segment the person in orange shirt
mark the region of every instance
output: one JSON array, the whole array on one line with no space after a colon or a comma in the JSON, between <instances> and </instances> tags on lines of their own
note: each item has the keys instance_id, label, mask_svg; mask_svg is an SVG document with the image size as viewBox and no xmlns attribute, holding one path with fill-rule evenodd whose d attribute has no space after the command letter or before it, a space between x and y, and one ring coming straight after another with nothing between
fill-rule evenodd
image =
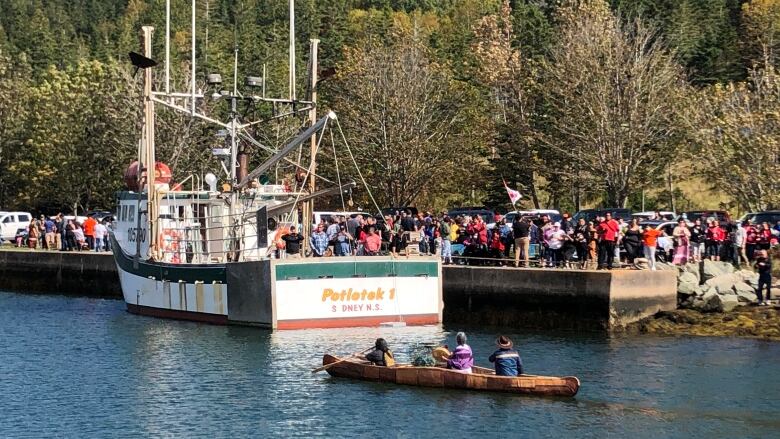
<instances>
[{"instance_id":1,"label":"person in orange shirt","mask_svg":"<svg viewBox=\"0 0 780 439\"><path fill-rule=\"evenodd\" d=\"M664 232L651 227L648 223L644 228L642 236L644 255L647 260L651 270L656 270L656 250L658 237L664 235Z\"/></svg>"},{"instance_id":2,"label":"person in orange shirt","mask_svg":"<svg viewBox=\"0 0 780 439\"><path fill-rule=\"evenodd\" d=\"M94 230L97 223L93 216L89 216L83 223L83 229L86 241L89 249L93 249L95 244L94 235Z\"/></svg>"}]
</instances>

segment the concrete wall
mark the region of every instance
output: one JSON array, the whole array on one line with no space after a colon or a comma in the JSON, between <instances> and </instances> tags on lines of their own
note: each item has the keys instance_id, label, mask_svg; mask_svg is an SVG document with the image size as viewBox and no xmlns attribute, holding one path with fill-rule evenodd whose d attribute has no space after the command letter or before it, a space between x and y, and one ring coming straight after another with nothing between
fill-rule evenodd
<instances>
[{"instance_id":1,"label":"concrete wall","mask_svg":"<svg viewBox=\"0 0 780 439\"><path fill-rule=\"evenodd\" d=\"M625 270L603 271L531 269L521 269L497 267L474 267L446 266L443 273L444 289L444 321L448 323L486 324L495 326L573 329L609 329L618 327L652 314L660 310L672 310L676 308L676 272Z\"/></svg>"},{"instance_id":2,"label":"concrete wall","mask_svg":"<svg viewBox=\"0 0 780 439\"><path fill-rule=\"evenodd\" d=\"M99 254L91 252L8 251L0 251L0 290L40 293L52 293L95 297L122 298L121 288L114 259L110 254Z\"/></svg>"},{"instance_id":3,"label":"concrete wall","mask_svg":"<svg viewBox=\"0 0 780 439\"><path fill-rule=\"evenodd\" d=\"M513 328L518 327L584 329L609 329L619 327L663 310L676 309L676 271L619 270L609 271L554 270L493 267L444 266L442 273L444 307L443 318L445 323L481 324ZM116 267L112 255L82 252L0 251L0 290L40 293L50 293L122 299ZM239 264L228 273L228 294L229 319L264 325L271 317L255 310L245 310L242 305L246 295L260 295L270 300L270 293L246 287L270 275L270 264L246 266ZM233 288L241 283L245 287Z\"/></svg>"}]
</instances>

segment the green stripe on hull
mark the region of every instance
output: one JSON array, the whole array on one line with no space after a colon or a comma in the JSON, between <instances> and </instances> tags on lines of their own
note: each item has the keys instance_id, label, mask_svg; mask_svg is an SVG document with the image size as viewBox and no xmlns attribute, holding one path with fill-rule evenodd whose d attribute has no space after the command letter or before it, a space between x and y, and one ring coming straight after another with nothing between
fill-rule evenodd
<instances>
[{"instance_id":1,"label":"green stripe on hull","mask_svg":"<svg viewBox=\"0 0 780 439\"><path fill-rule=\"evenodd\" d=\"M320 259L317 263L306 262L296 263L286 263L276 265L276 280L283 280L292 278L303 279L314 279L330 277L335 278L368 277L386 277L391 276L406 277L425 276L438 277L438 261L410 261L406 260L398 261L375 261L349 260L333 262L325 262Z\"/></svg>"},{"instance_id":2,"label":"green stripe on hull","mask_svg":"<svg viewBox=\"0 0 780 439\"><path fill-rule=\"evenodd\" d=\"M119 244L115 239L110 233L114 257L121 270L135 275L147 278L151 277L159 281L166 280L172 282L176 282L183 281L187 283L193 283L198 282L211 283L216 282L223 283L227 282L226 270L224 265L202 264L195 265L193 264L182 265L157 262L149 262L139 261L138 268L134 268L132 258L123 252Z\"/></svg>"}]
</instances>

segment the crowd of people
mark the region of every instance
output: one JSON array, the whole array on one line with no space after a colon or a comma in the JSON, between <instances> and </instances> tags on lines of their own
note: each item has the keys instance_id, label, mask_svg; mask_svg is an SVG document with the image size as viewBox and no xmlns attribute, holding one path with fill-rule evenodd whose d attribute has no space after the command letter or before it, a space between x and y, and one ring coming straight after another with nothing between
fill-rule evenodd
<instances>
[{"instance_id":1,"label":"crowd of people","mask_svg":"<svg viewBox=\"0 0 780 439\"><path fill-rule=\"evenodd\" d=\"M609 213L590 221L580 218L576 223L568 213L564 213L559 221L553 221L549 215L517 216L510 222L498 214L489 225L481 215L449 217L445 211L438 215L427 212L400 211L395 214L376 218L370 215L333 216L314 227L309 243L312 256L370 256L384 254L409 256L412 249L416 254L440 256L445 264L458 263L477 265L509 265L529 267L532 263L542 267L594 269L610 269L620 266L636 266L638 261L653 271L658 260L678 264L700 261L705 258L732 262L736 265L751 265L765 251L777 243L780 232L780 225L727 222L723 222L714 217L679 220L674 228L658 228L660 217L647 220L615 218ZM293 228L277 240L276 247L285 250L287 257L302 257L304 237Z\"/></svg>"},{"instance_id":2,"label":"crowd of people","mask_svg":"<svg viewBox=\"0 0 780 439\"><path fill-rule=\"evenodd\" d=\"M75 218L67 218L60 213L52 217L41 215L39 219L34 219L23 229L18 232L15 238L15 246L20 247L27 247L33 250L38 249L56 251L93 251L98 252L111 250L108 234L110 225L110 217L99 221L93 216L89 216L82 222Z\"/></svg>"}]
</instances>

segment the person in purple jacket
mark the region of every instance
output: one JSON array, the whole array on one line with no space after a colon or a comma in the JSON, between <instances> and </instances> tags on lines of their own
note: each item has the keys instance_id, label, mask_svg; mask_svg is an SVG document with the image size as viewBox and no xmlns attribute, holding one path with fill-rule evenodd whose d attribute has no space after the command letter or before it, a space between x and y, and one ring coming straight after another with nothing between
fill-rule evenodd
<instances>
[{"instance_id":1,"label":"person in purple jacket","mask_svg":"<svg viewBox=\"0 0 780 439\"><path fill-rule=\"evenodd\" d=\"M467 339L466 334L462 332L458 332L456 338L457 346L450 357L447 363L447 368L463 373L471 373L474 362L473 353L469 345L467 345Z\"/></svg>"}]
</instances>

